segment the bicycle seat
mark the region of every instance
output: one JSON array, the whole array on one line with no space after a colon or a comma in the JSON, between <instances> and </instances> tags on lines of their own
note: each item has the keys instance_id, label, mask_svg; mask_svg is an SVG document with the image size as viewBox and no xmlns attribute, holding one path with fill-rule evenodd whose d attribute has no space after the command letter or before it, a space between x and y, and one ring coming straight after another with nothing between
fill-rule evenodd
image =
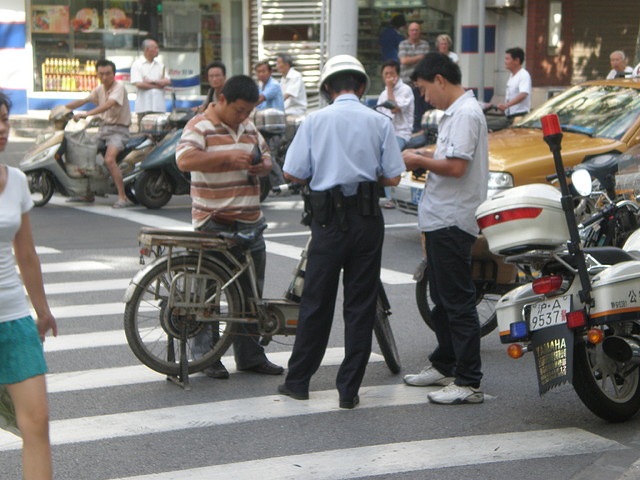
<instances>
[{"instance_id":1,"label":"bicycle seat","mask_svg":"<svg viewBox=\"0 0 640 480\"><path fill-rule=\"evenodd\" d=\"M245 249L249 248L250 244L254 242L257 237L268 227L266 223L254 229L246 232L221 232L217 234L219 238L227 239L232 241L238 245Z\"/></svg>"}]
</instances>

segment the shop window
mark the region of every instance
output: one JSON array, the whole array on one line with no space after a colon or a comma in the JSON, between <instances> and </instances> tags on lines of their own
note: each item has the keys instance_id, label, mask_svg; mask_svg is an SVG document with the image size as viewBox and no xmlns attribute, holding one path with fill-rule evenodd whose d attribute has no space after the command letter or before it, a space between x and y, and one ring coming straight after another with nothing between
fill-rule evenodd
<instances>
[{"instance_id":1,"label":"shop window","mask_svg":"<svg viewBox=\"0 0 640 480\"><path fill-rule=\"evenodd\" d=\"M562 3L559 1L551 1L549 5L548 32L548 36L547 40L548 44L548 55L559 55L558 48L560 45L561 37L562 15Z\"/></svg>"},{"instance_id":2,"label":"shop window","mask_svg":"<svg viewBox=\"0 0 640 480\"><path fill-rule=\"evenodd\" d=\"M319 29L317 25L263 25L263 41L319 41Z\"/></svg>"}]
</instances>

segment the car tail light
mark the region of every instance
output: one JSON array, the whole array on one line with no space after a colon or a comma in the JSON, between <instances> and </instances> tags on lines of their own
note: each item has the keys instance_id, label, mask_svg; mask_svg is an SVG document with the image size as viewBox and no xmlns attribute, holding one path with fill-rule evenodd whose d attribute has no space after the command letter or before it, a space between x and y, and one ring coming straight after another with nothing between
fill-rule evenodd
<instances>
[{"instance_id":1,"label":"car tail light","mask_svg":"<svg viewBox=\"0 0 640 480\"><path fill-rule=\"evenodd\" d=\"M503 211L486 215L477 219L477 222L481 230L497 224L515 220L526 219L532 219L538 217L542 211L542 208L532 207L523 207Z\"/></svg>"}]
</instances>

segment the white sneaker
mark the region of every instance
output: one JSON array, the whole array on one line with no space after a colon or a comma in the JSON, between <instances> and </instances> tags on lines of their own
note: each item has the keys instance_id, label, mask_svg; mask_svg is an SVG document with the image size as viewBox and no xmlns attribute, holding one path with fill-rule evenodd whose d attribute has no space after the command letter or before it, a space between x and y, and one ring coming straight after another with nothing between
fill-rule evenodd
<instances>
[{"instance_id":1,"label":"white sneaker","mask_svg":"<svg viewBox=\"0 0 640 480\"><path fill-rule=\"evenodd\" d=\"M439 385L444 386L448 385L456 379L453 377L446 377L443 375L433 367L429 366L417 374L404 375L404 381L407 385L414 386L428 386Z\"/></svg>"},{"instance_id":2,"label":"white sneaker","mask_svg":"<svg viewBox=\"0 0 640 480\"><path fill-rule=\"evenodd\" d=\"M459 386L454 383L450 383L449 385L437 391L428 394L428 398L430 402L440 404L454 405L461 404L476 404L484 402L484 394L479 389L467 386Z\"/></svg>"}]
</instances>

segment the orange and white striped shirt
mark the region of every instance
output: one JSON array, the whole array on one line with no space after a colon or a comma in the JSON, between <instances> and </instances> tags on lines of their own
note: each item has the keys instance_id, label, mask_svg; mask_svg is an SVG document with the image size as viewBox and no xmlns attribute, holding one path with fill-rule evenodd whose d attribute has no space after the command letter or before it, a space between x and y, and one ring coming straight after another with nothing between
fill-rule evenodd
<instances>
[{"instance_id":1,"label":"orange and white striped shirt","mask_svg":"<svg viewBox=\"0 0 640 480\"><path fill-rule=\"evenodd\" d=\"M210 218L220 223L230 223L234 221L249 223L258 221L262 216L259 197L260 187L256 177L249 175L247 170L242 170L222 164L211 172L191 171L192 222L195 229L200 227ZM241 149L251 153L257 143L264 159L270 158L268 146L262 136L251 121L246 120L238 126L237 132L217 119L213 122L203 114L199 114L188 122L176 149L176 159L187 152L195 149L207 152Z\"/></svg>"}]
</instances>

